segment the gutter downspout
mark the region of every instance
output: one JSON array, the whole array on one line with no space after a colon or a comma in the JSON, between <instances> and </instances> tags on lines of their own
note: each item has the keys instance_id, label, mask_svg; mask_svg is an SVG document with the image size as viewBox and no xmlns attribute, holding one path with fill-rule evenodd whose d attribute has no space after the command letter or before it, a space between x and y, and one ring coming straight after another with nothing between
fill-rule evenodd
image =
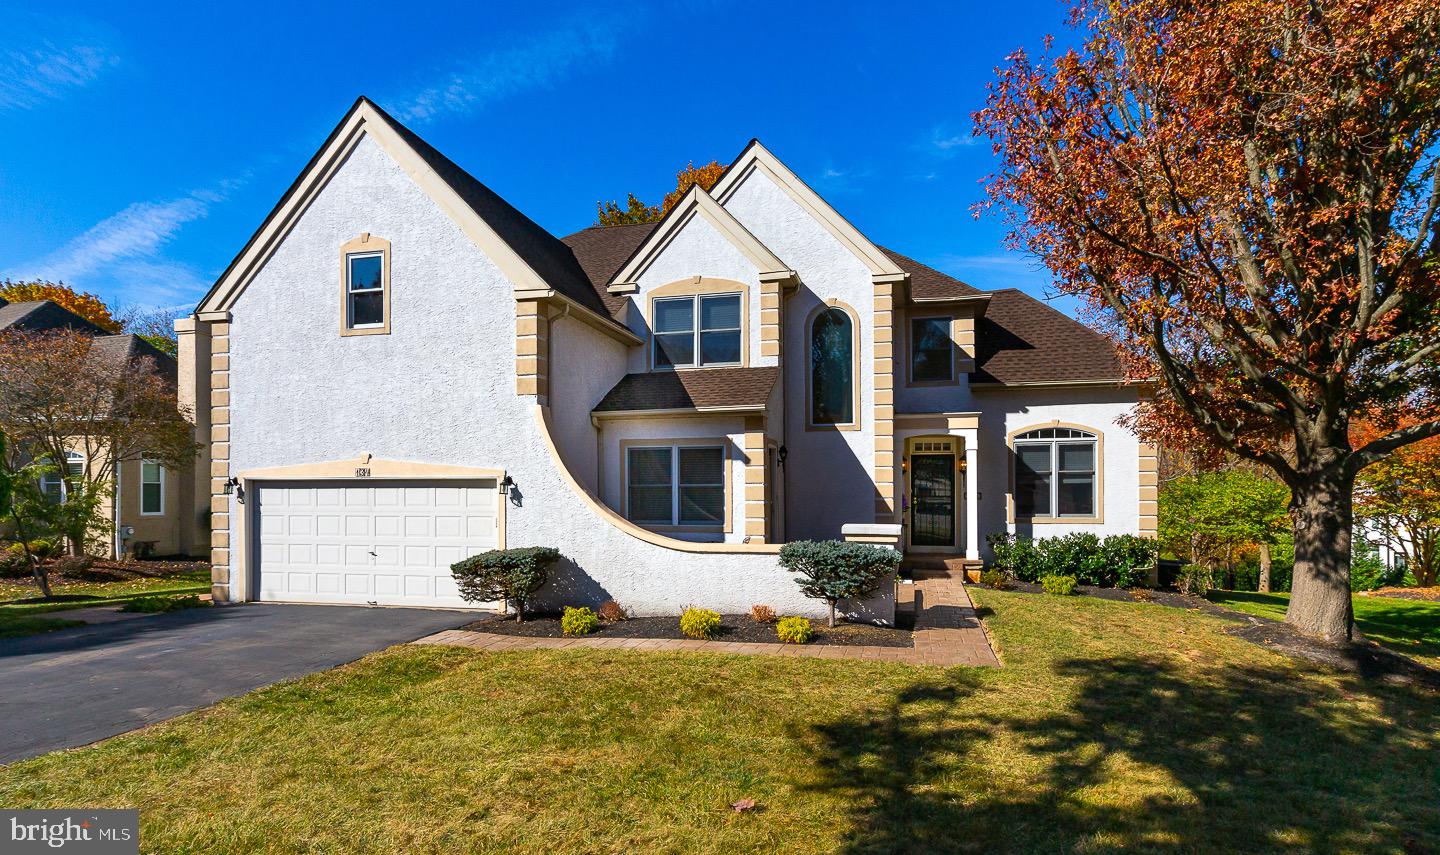
<instances>
[{"instance_id":1,"label":"gutter downspout","mask_svg":"<svg viewBox=\"0 0 1440 855\"><path fill-rule=\"evenodd\" d=\"M112 546L114 558L118 561L122 559L121 547L122 543L122 516L121 512L122 496L122 483L121 479L122 467L120 460L114 459L113 463L115 488L112 500L112 522L114 530Z\"/></svg>"}]
</instances>

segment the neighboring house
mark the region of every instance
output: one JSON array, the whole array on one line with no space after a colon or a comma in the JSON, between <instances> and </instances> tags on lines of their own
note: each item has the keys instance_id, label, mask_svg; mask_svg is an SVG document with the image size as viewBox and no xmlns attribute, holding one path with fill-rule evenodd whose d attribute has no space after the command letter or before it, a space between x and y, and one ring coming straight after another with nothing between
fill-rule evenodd
<instances>
[{"instance_id":1,"label":"neighboring house","mask_svg":"<svg viewBox=\"0 0 1440 855\"><path fill-rule=\"evenodd\" d=\"M178 472L153 460L127 459L118 465L113 494L101 510L114 524L115 531L105 551L110 557L137 554L170 555L204 554L208 530L196 510L193 472ZM176 381L176 361L135 334L114 334L49 300L9 303L0 298L0 334L15 332L40 333L67 330L95 336L94 351L99 358L129 364L142 357L151 359L161 376ZM81 478L87 464L79 441L63 463L65 474L63 478L59 466L42 480L42 489L57 500L62 500L68 490L67 479Z\"/></svg>"},{"instance_id":2,"label":"neighboring house","mask_svg":"<svg viewBox=\"0 0 1440 855\"><path fill-rule=\"evenodd\" d=\"M775 561L782 541L848 537L979 565L987 534L1154 533L1156 455L1119 422L1138 400L1107 340L1013 288L985 293L870 241L757 142L748 144L710 193L695 188L658 224L587 229L558 240L369 101L360 99L188 320L180 321L182 401L207 402L216 598L460 606L448 564L492 546L555 545L567 559L545 595L550 605L614 599L640 613L672 613L690 603L736 612L764 602L786 613L820 613ZM853 610L883 619L893 607L884 593Z\"/></svg>"}]
</instances>

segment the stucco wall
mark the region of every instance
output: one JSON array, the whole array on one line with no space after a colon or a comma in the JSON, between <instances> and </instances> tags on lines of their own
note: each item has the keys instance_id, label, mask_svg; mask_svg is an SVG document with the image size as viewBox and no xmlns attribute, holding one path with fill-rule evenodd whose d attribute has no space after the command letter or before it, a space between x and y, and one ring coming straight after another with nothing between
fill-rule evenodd
<instances>
[{"instance_id":1,"label":"stucco wall","mask_svg":"<svg viewBox=\"0 0 1440 855\"><path fill-rule=\"evenodd\" d=\"M764 173L756 169L735 191L724 205L747 229L799 274L800 287L785 301L784 367L791 404L786 415L787 472L786 503L787 533L790 539L839 538L842 524L853 522L870 523L874 518L873 360L873 282L868 268ZM844 302L859 316L855 342L859 348L860 430L807 430L806 376L808 371L807 318L832 298Z\"/></svg>"},{"instance_id":2,"label":"stucco wall","mask_svg":"<svg viewBox=\"0 0 1440 855\"><path fill-rule=\"evenodd\" d=\"M576 477L586 489L592 492L599 492L601 464L598 447L598 433L591 421L590 411L625 374L629 349L624 345L572 317L562 317L551 322L549 361L549 385L555 443Z\"/></svg>"},{"instance_id":3,"label":"stucco wall","mask_svg":"<svg viewBox=\"0 0 1440 855\"><path fill-rule=\"evenodd\" d=\"M568 557L564 568L542 597L549 605L616 600L640 614L672 613L689 602L733 612L764 602L785 613L821 615L823 606L801 596L794 581L767 552L693 553L648 543L610 524L577 494L554 463L536 419L534 400L514 394L514 303L511 286L496 267L378 146L365 138L318 196L234 306L230 341L231 471L242 474L255 468L355 458L364 453L390 459L506 469L519 486L507 515L507 545L554 545ZM339 336L339 246L364 230L393 242L391 335ZM230 500L231 515L247 510ZM574 331L559 324L555 336Z\"/></svg>"}]
</instances>

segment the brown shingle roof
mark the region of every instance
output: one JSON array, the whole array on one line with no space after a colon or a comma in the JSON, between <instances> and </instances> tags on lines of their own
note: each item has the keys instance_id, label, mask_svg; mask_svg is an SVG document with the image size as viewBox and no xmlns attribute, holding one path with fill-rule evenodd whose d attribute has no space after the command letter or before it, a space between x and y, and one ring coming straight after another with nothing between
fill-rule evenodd
<instances>
[{"instance_id":1,"label":"brown shingle roof","mask_svg":"<svg viewBox=\"0 0 1440 855\"><path fill-rule=\"evenodd\" d=\"M910 274L909 291L912 299L939 299L978 296L984 293L962 281L933 269L912 259L884 247L879 248L903 270Z\"/></svg>"},{"instance_id":2,"label":"brown shingle roof","mask_svg":"<svg viewBox=\"0 0 1440 855\"><path fill-rule=\"evenodd\" d=\"M749 368L724 368L628 374L615 385L595 408L595 412L695 409L718 407L764 407L779 376L779 367L753 367Z\"/></svg>"},{"instance_id":3,"label":"brown shingle roof","mask_svg":"<svg viewBox=\"0 0 1440 855\"><path fill-rule=\"evenodd\" d=\"M612 316L617 316L627 303L627 297L609 294L607 289L610 281L654 230L658 222L606 227L593 226L560 239L571 249L590 282Z\"/></svg>"},{"instance_id":4,"label":"brown shingle roof","mask_svg":"<svg viewBox=\"0 0 1440 855\"><path fill-rule=\"evenodd\" d=\"M972 383L1014 384L1019 383L1076 381L1117 381L1124 378L1124 370L1114 345L1106 338L1088 327L1016 289L994 291L986 314L977 326L977 369L972 375Z\"/></svg>"},{"instance_id":5,"label":"brown shingle roof","mask_svg":"<svg viewBox=\"0 0 1440 855\"><path fill-rule=\"evenodd\" d=\"M152 361L156 374L173 385L177 380L178 364L175 358L161 351L139 336L132 334L117 334L96 337L92 346L92 352L101 359L127 365L140 358L148 358Z\"/></svg>"},{"instance_id":6,"label":"brown shingle roof","mask_svg":"<svg viewBox=\"0 0 1440 855\"><path fill-rule=\"evenodd\" d=\"M46 300L6 303L0 306L0 330L10 329L27 332L45 332L62 329L67 329L94 335L108 335L108 331L54 302Z\"/></svg>"}]
</instances>

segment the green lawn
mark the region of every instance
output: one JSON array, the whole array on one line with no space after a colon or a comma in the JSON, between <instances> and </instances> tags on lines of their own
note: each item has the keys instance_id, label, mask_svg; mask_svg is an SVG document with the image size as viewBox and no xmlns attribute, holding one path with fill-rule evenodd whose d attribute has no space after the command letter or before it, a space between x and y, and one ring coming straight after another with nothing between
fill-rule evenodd
<instances>
[{"instance_id":1,"label":"green lawn","mask_svg":"<svg viewBox=\"0 0 1440 855\"><path fill-rule=\"evenodd\" d=\"M109 605L118 605L136 598L160 594L207 593L210 588L210 573L208 566L161 577L149 577L126 581L102 583L69 582L51 587L53 594L67 596L90 596L98 599L32 603L16 601L37 598L41 595L32 580L0 580L0 638L15 637L80 625L79 621L41 616L52 612Z\"/></svg>"},{"instance_id":2,"label":"green lawn","mask_svg":"<svg viewBox=\"0 0 1440 855\"><path fill-rule=\"evenodd\" d=\"M1385 646L1415 658L1433 667L1440 667L1440 602L1408 600L1390 597L1368 596L1353 596L1352 600L1356 624L1365 637ZM1253 592L1211 591L1209 599L1224 606L1262 617L1283 620L1289 601L1289 593L1262 594Z\"/></svg>"},{"instance_id":3,"label":"green lawn","mask_svg":"<svg viewBox=\"0 0 1440 855\"><path fill-rule=\"evenodd\" d=\"M485 653L449 648L397 647L338 670L264 690L101 745L0 767L0 803L8 807L139 806L144 852L649 852L1244 851L1416 851L1440 849L1440 706L1435 695L1320 670L1224 634L1220 618L1156 606L973 589L1007 665L1001 669L937 669L832 660L575 650ZM747 796L763 809L738 815L727 805Z\"/></svg>"}]
</instances>

